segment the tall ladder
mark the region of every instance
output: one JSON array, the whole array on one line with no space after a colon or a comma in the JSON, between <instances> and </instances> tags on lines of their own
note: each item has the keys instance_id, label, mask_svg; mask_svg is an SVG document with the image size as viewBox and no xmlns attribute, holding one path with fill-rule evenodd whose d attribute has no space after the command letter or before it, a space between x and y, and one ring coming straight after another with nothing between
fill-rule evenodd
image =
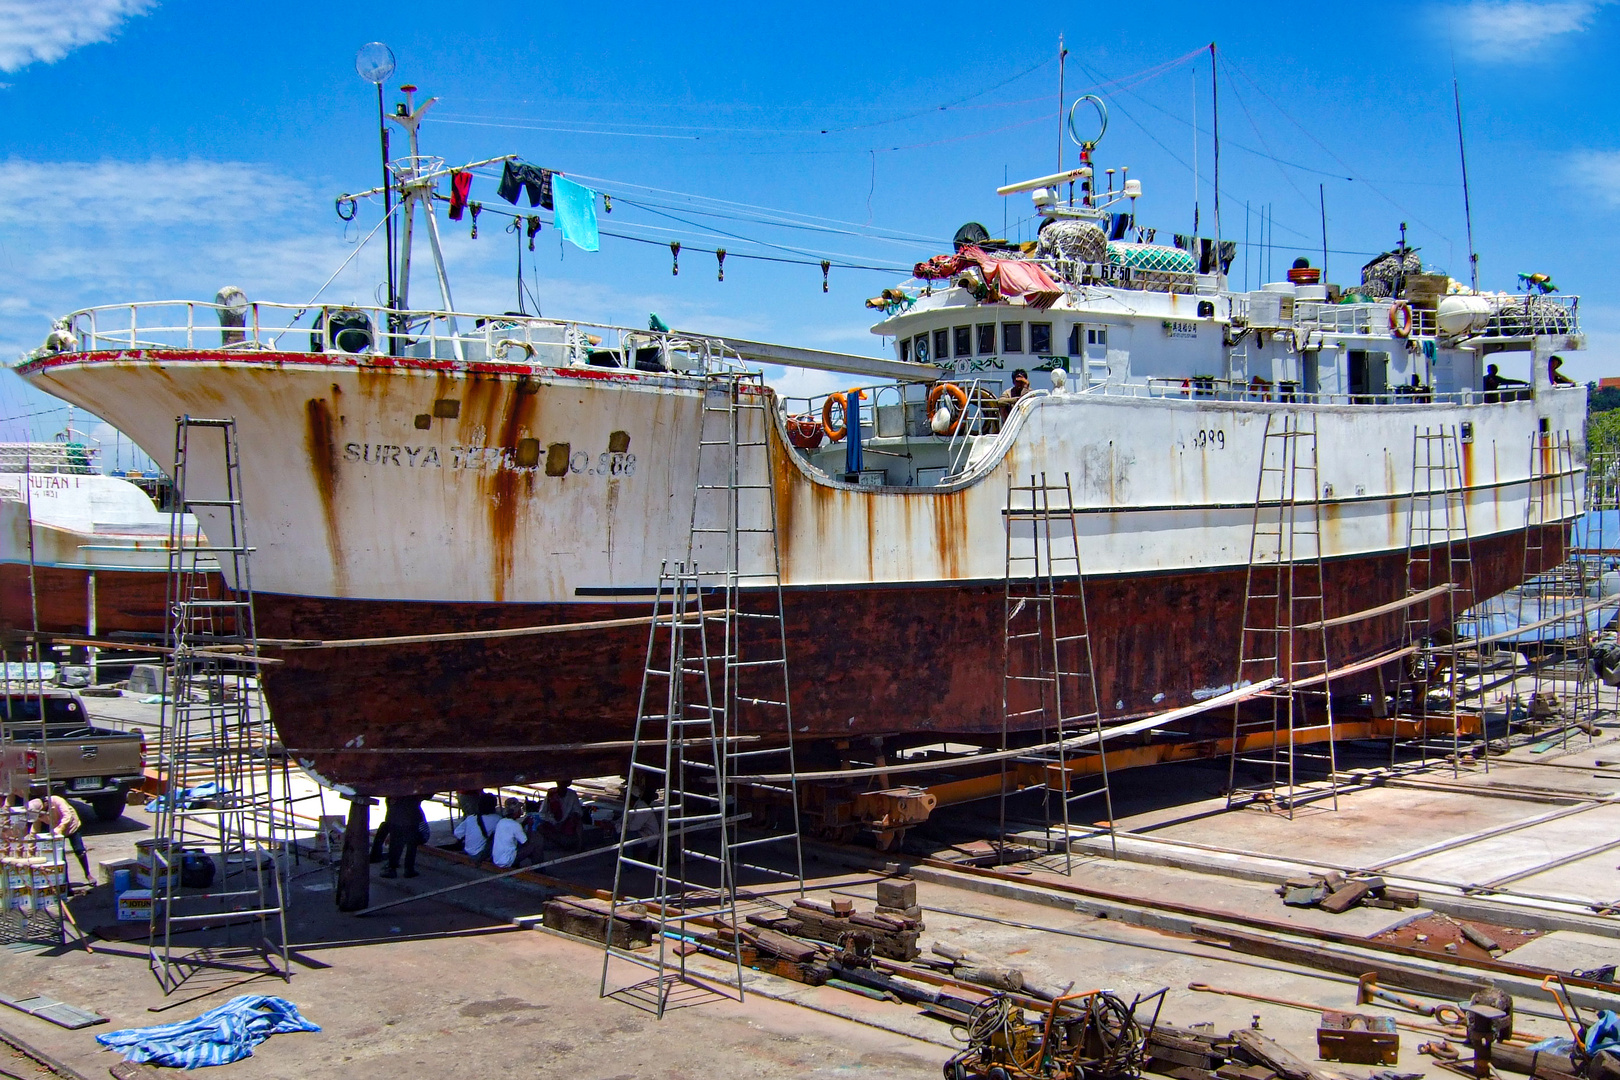
<instances>
[{"instance_id":1,"label":"tall ladder","mask_svg":"<svg viewBox=\"0 0 1620 1080\"><path fill-rule=\"evenodd\" d=\"M1414 428L1411 491L1408 503L1408 537L1405 576L1407 598L1441 585L1450 586L1444 594L1404 609L1401 645L1417 651L1402 662L1395 696L1397 717L1404 692L1412 694L1412 714L1421 725L1418 743L1421 765L1426 767L1431 746L1429 699L1430 687L1437 679L1445 680L1451 736L1449 754L1454 774L1460 772L1461 737L1459 709L1468 689L1460 665L1464 643L1470 643L1477 656L1480 636L1477 618L1462 616L1474 608L1475 587L1467 510L1467 494L1461 469L1459 440L1456 425ZM1444 629L1438 637L1429 629L1436 609L1441 613ZM1394 767L1400 739L1398 724L1391 737L1391 763Z\"/></svg>"},{"instance_id":2,"label":"tall ladder","mask_svg":"<svg viewBox=\"0 0 1620 1080\"><path fill-rule=\"evenodd\" d=\"M1078 533L1070 476L1066 471L1061 484L1050 481L1044 472L1019 485L1008 475L1006 528L1002 750L1007 750L1010 730L1027 731L1040 727L1042 744L1053 747L1018 759L1043 768L1048 796L1043 800L1048 845L1055 824L1061 828L1064 874L1073 872L1074 817L1081 801L1102 796L1105 825L1117 858L1117 838L1088 621ZM1009 789L1003 760L1000 809L1002 855L1007 851L1006 802ZM1096 769L1076 770L1074 762L1095 758ZM1052 821L1054 791L1061 820ZM1093 785L1081 788L1084 773L1094 778Z\"/></svg>"},{"instance_id":3,"label":"tall ladder","mask_svg":"<svg viewBox=\"0 0 1620 1080\"><path fill-rule=\"evenodd\" d=\"M773 463L773 398L758 372L720 371L706 375L698 427L695 488L686 559L661 566L630 763L601 986L607 996L610 960L617 957L655 970L655 980L629 989L653 996L659 1018L682 983L718 992L690 975L684 953L670 957L670 936L690 935L689 924L699 922L726 935L736 974L737 998L743 997L738 885L741 874L803 885L798 788L789 688ZM651 887L640 901L659 923L656 957L620 948L612 936L629 880ZM651 814L659 816L656 845L638 830ZM791 868L765 863L756 852L773 847ZM652 804L659 788L664 794L661 815ZM745 891L744 903L759 901Z\"/></svg>"},{"instance_id":4,"label":"tall ladder","mask_svg":"<svg viewBox=\"0 0 1620 1080\"><path fill-rule=\"evenodd\" d=\"M1297 758L1308 756L1297 749L1298 732L1313 725L1308 705L1319 698L1327 729L1326 761L1333 808L1338 809L1336 740L1329 675L1321 523L1321 496L1316 419L1312 412L1273 412L1268 415L1262 446L1245 589L1236 687L1276 680L1274 687L1234 707L1227 791L1228 809L1242 801L1277 800L1280 788L1291 820L1298 797ZM1265 767L1270 775L1263 784L1238 786L1238 763ZM1270 754L1244 757L1250 742L1259 742Z\"/></svg>"},{"instance_id":5,"label":"tall ladder","mask_svg":"<svg viewBox=\"0 0 1620 1080\"><path fill-rule=\"evenodd\" d=\"M1591 577L1596 583L1594 603L1603 614L1599 621L1599 625L1607 625L1612 609L1604 592L1605 575L1611 565L1620 566L1620 532L1616 528L1616 518L1620 518L1620 456L1611 448L1588 453L1585 476L1585 516L1580 535L1581 549L1576 555L1590 560ZM1593 706L1602 711L1604 681L1599 677L1593 687ZM1620 712L1620 691L1616 692L1613 711ZM1588 663L1596 677L1596 666L1589 654Z\"/></svg>"},{"instance_id":6,"label":"tall ladder","mask_svg":"<svg viewBox=\"0 0 1620 1080\"><path fill-rule=\"evenodd\" d=\"M158 759L160 799L145 870L153 892L148 961L165 993L172 993L198 970L223 968L290 978L286 925L285 849L293 826L285 763L272 756L273 733L253 668L258 661L249 547L235 420L182 416L177 419L169 541L167 637L172 653L160 715ZM188 866L205 873L211 862L214 873L208 886L186 887L181 878ZM215 565L226 581L224 596L209 586ZM191 534L184 523L187 512L198 515L199 529ZM204 517L209 523L207 537L199 527Z\"/></svg>"},{"instance_id":7,"label":"tall ladder","mask_svg":"<svg viewBox=\"0 0 1620 1080\"><path fill-rule=\"evenodd\" d=\"M1545 640L1574 640L1575 648L1563 650L1557 676L1549 672L1549 658L1541 654L1530 667L1531 681L1530 709L1532 718L1544 709L1562 731L1563 746L1568 747L1570 725L1597 714L1597 690L1591 667L1588 585L1601 583L1601 575L1593 582L1586 557L1566 551L1565 536L1582 509L1576 487L1574 452L1570 432L1541 431L1532 437L1530 472L1532 488L1527 503L1518 621L1522 625L1565 614L1559 621L1535 631L1535 644ZM1567 674L1570 660L1578 664L1572 690ZM1564 557L1558 564L1548 568L1549 550ZM1526 607L1527 594L1536 596L1537 605Z\"/></svg>"}]
</instances>

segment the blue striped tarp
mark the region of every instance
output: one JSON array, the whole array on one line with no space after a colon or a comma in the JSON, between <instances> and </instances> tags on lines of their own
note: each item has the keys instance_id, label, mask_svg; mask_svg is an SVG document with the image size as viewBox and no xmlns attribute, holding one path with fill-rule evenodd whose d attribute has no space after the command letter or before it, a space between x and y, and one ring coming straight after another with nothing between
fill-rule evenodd
<instances>
[{"instance_id":1,"label":"blue striped tarp","mask_svg":"<svg viewBox=\"0 0 1620 1080\"><path fill-rule=\"evenodd\" d=\"M99 1044L122 1052L127 1061L184 1069L226 1064L251 1056L254 1047L275 1033L318 1032L321 1028L302 1017L295 1005L282 998L259 995L243 995L190 1020L167 1025L120 1030L96 1036Z\"/></svg>"}]
</instances>

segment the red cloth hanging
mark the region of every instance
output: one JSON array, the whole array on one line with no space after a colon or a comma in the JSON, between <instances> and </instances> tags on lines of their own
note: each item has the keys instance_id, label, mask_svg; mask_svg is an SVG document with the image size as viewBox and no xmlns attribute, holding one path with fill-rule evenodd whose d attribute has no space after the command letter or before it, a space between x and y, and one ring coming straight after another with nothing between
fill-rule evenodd
<instances>
[{"instance_id":1,"label":"red cloth hanging","mask_svg":"<svg viewBox=\"0 0 1620 1080\"><path fill-rule=\"evenodd\" d=\"M1021 302L1027 306L1039 309L1048 308L1064 294L1062 289L1039 264L1026 260L993 258L975 246L967 246L955 254L937 256L915 265L913 274L920 279L947 279L975 265L982 271L986 283L1008 302Z\"/></svg>"},{"instance_id":2,"label":"red cloth hanging","mask_svg":"<svg viewBox=\"0 0 1620 1080\"><path fill-rule=\"evenodd\" d=\"M456 170L451 172L451 187L449 211L448 215L451 220L460 220L467 205L473 176L469 170Z\"/></svg>"}]
</instances>

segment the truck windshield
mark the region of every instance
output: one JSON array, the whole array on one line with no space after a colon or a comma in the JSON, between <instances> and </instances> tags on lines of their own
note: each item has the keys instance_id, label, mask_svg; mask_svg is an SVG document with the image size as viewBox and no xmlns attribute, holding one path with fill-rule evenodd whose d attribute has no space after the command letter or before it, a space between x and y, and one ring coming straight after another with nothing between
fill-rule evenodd
<instances>
[{"instance_id":1,"label":"truck windshield","mask_svg":"<svg viewBox=\"0 0 1620 1080\"><path fill-rule=\"evenodd\" d=\"M39 722L41 700L36 697L0 697L0 720L8 722ZM43 700L45 708L46 723L83 723L85 718L77 701L69 697L46 696Z\"/></svg>"}]
</instances>

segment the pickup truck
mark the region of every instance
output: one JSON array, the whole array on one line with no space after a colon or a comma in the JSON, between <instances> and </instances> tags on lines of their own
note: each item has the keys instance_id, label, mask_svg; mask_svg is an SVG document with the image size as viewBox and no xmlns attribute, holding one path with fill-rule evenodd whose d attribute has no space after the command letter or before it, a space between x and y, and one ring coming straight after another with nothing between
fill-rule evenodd
<instances>
[{"instance_id":1,"label":"pickup truck","mask_svg":"<svg viewBox=\"0 0 1620 1080\"><path fill-rule=\"evenodd\" d=\"M114 821L125 812L127 792L143 781L146 749L144 734L103 729L90 724L83 700L69 689L46 688L42 694L33 686L27 695L0 696L0 791L38 794L47 787L54 793L88 802L100 821ZM40 715L43 702L44 723Z\"/></svg>"}]
</instances>

